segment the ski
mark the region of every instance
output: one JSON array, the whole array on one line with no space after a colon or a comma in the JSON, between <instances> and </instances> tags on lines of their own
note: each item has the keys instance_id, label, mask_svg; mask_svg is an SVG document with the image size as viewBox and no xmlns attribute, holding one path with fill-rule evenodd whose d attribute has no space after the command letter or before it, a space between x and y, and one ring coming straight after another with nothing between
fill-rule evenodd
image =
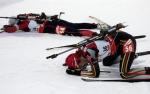
<instances>
[{"instance_id":1,"label":"ski","mask_svg":"<svg viewBox=\"0 0 150 94\"><path fill-rule=\"evenodd\" d=\"M132 83L137 82L150 82L150 78L144 79L137 79L139 78L131 79L120 79L122 78L118 79L120 78L112 79L106 79L92 78L82 78L80 79L86 82L128 82Z\"/></svg>"},{"instance_id":2,"label":"ski","mask_svg":"<svg viewBox=\"0 0 150 94\"><path fill-rule=\"evenodd\" d=\"M150 51L143 51L145 52L141 52L135 53L139 56L146 55L150 54Z\"/></svg>"},{"instance_id":3,"label":"ski","mask_svg":"<svg viewBox=\"0 0 150 94\"><path fill-rule=\"evenodd\" d=\"M139 57L137 56L149 55L150 53L150 51L144 51L142 52L138 52L135 54L135 58Z\"/></svg>"}]
</instances>

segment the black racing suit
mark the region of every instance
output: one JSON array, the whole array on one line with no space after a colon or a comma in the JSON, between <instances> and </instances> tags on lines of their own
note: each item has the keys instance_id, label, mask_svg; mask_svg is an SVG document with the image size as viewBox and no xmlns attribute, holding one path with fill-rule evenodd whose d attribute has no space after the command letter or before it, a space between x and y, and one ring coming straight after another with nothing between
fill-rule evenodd
<instances>
[{"instance_id":1,"label":"black racing suit","mask_svg":"<svg viewBox=\"0 0 150 94\"><path fill-rule=\"evenodd\" d=\"M78 30L81 29L93 29L97 28L97 24L89 23L73 23L63 20L59 19L55 19L51 21L46 21L45 24L44 33L56 33L55 30L57 25L64 26L66 29L64 34L67 33L68 35L71 34L75 35L80 36L80 33L76 33L80 31ZM75 33L73 33L74 31Z\"/></svg>"}]
</instances>

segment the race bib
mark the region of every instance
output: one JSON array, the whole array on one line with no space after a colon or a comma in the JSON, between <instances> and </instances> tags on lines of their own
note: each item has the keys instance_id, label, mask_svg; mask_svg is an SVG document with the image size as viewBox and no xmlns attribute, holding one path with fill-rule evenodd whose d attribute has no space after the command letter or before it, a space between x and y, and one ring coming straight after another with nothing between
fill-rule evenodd
<instances>
[{"instance_id":1,"label":"race bib","mask_svg":"<svg viewBox=\"0 0 150 94\"><path fill-rule=\"evenodd\" d=\"M131 39L128 40L128 42L127 40L123 46L123 53L133 52L134 51L134 47L133 43Z\"/></svg>"},{"instance_id":2,"label":"race bib","mask_svg":"<svg viewBox=\"0 0 150 94\"><path fill-rule=\"evenodd\" d=\"M100 60L110 55L111 54L111 50L109 42L107 42L103 40L98 40L100 41L95 41L95 42L97 46L98 51L99 49L99 58Z\"/></svg>"}]
</instances>

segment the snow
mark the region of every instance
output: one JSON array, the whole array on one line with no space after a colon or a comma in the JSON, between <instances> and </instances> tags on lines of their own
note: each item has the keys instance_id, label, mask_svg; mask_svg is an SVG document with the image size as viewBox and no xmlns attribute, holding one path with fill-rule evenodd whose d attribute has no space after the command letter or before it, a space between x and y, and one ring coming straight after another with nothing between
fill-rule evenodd
<instances>
[{"instance_id":1,"label":"snow","mask_svg":"<svg viewBox=\"0 0 150 94\"><path fill-rule=\"evenodd\" d=\"M12 4L22 1L23 0L1 0L0 3L0 8L5 7Z\"/></svg>"},{"instance_id":2,"label":"snow","mask_svg":"<svg viewBox=\"0 0 150 94\"><path fill-rule=\"evenodd\" d=\"M70 52L59 56L55 59L46 59L46 57L52 54L60 52L67 49L60 49L49 51L45 51L46 48L76 43L84 39L80 37L63 36L52 34L45 34L33 32L25 33L26 32L8 33L0 33L0 94L93 94L97 93L106 94L149 94L150 83L120 83L92 82L90 83L84 82L77 76L73 76L65 74L65 69L62 65L64 62L66 57ZM124 30L129 33L135 35L140 35L144 34L148 36L144 39L137 40L138 44L137 47L137 51L142 51L149 50L150 46L149 43L150 35L149 31L150 19L150 11L149 13L150 5L150 1L148 0L112 0L37 0L39 1L31 0L6 0L8 1L0 0L0 16L14 16L20 13L31 13L29 12L38 13L45 12L50 15L57 14L61 11L63 11L66 13L60 17L63 19L74 22L95 22L87 17L90 16L95 16L112 25L113 25L119 22L125 22L129 26ZM145 56L139 58L135 60L138 66L150 66L149 62L150 62L149 56ZM0 19L0 27L7 23L8 20L4 19ZM111 68L116 69L116 66ZM15 3L10 3L13 1Z\"/></svg>"}]
</instances>

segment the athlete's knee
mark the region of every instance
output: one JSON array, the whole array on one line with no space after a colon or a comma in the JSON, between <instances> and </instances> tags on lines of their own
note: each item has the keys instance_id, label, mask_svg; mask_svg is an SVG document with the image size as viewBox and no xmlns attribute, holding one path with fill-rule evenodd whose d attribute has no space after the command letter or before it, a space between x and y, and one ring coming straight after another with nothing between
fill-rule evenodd
<instances>
[{"instance_id":1,"label":"athlete's knee","mask_svg":"<svg viewBox=\"0 0 150 94\"><path fill-rule=\"evenodd\" d=\"M121 78L126 79L130 78L129 77L128 73L120 73Z\"/></svg>"}]
</instances>

